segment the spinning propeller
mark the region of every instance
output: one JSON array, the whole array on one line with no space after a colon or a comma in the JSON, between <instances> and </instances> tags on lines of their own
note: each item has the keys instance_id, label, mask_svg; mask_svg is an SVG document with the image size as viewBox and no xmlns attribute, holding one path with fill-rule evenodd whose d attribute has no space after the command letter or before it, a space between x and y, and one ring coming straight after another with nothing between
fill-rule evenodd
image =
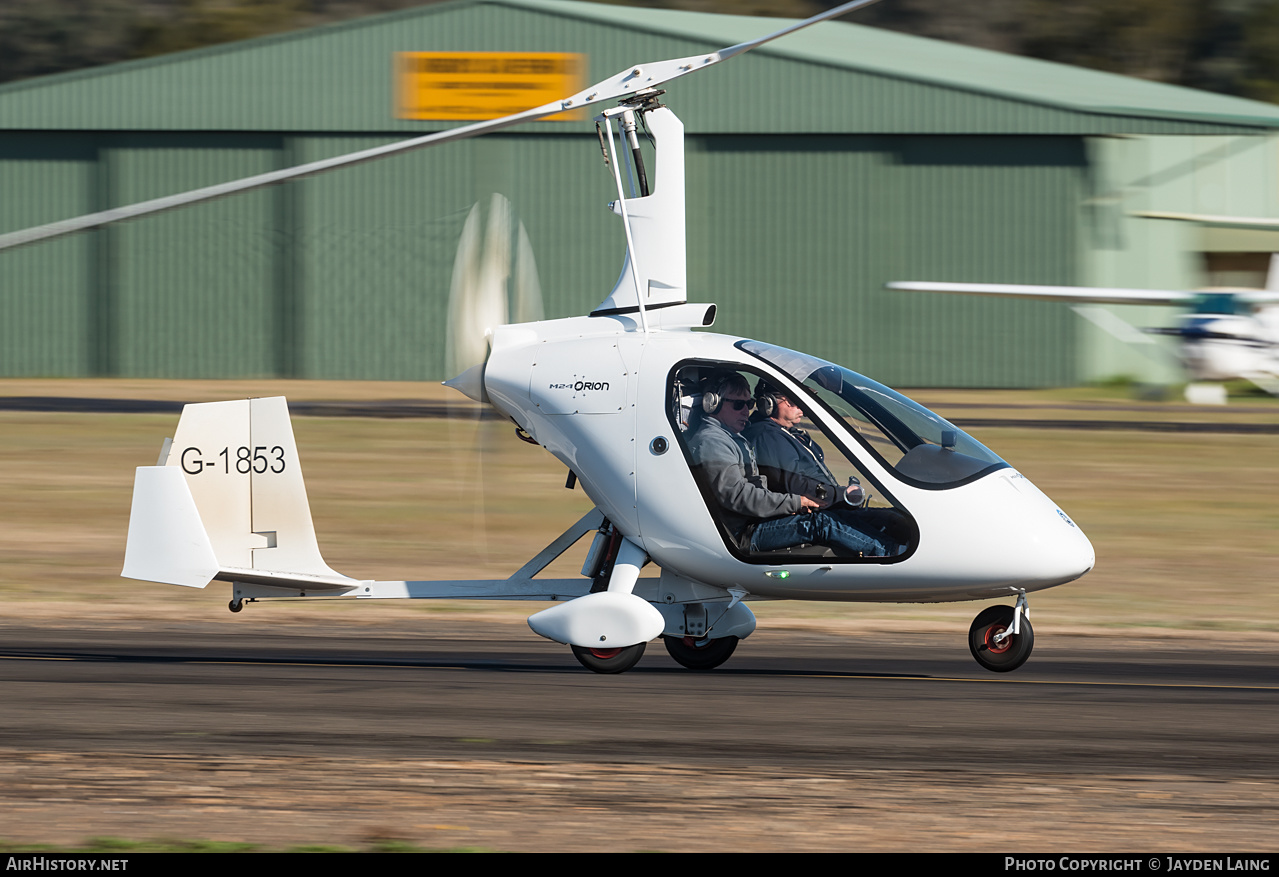
<instances>
[{"instance_id":1,"label":"spinning propeller","mask_svg":"<svg viewBox=\"0 0 1279 877\"><path fill-rule=\"evenodd\" d=\"M461 375L487 361L489 329L511 322L531 322L543 319L543 308L537 268L526 229L505 197L495 193L489 198L487 220L483 215L482 204L477 201L468 214L458 244L450 287L446 359L450 374ZM483 462L487 451L493 450L494 424L484 424L482 407L448 394L450 446L455 449L454 466L470 489L459 500L459 508L468 508L479 542L473 549L482 560L488 560L487 496ZM503 436L509 436L509 424L502 427Z\"/></svg>"},{"instance_id":2,"label":"spinning propeller","mask_svg":"<svg viewBox=\"0 0 1279 877\"><path fill-rule=\"evenodd\" d=\"M531 244L524 224L516 218L510 202L501 194L493 194L488 204L488 219L484 221L480 202L473 206L464 225L455 257L450 288L446 360L450 374L459 374L487 359L487 330L513 320L518 323L538 321L544 317L539 277Z\"/></svg>"}]
</instances>

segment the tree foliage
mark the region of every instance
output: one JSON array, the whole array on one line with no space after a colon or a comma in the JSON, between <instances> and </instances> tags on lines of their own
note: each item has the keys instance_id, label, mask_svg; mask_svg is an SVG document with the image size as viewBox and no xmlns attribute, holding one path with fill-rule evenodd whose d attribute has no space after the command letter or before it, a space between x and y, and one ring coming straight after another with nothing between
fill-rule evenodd
<instances>
[{"instance_id":1,"label":"tree foliage","mask_svg":"<svg viewBox=\"0 0 1279 877\"><path fill-rule=\"evenodd\" d=\"M1279 10L1279 0L1008 0L992 0L982 5L957 6L944 0L888 0L865 11L858 22L1056 62L1262 100L1279 100Z\"/></svg>"},{"instance_id":2,"label":"tree foliage","mask_svg":"<svg viewBox=\"0 0 1279 877\"><path fill-rule=\"evenodd\" d=\"M1 0L0 5L0 82L170 53L315 26L319 24L423 4L427 0L140 0Z\"/></svg>"},{"instance_id":3,"label":"tree foliage","mask_svg":"<svg viewBox=\"0 0 1279 877\"><path fill-rule=\"evenodd\" d=\"M1279 0L987 0L979 4L957 4L950 0L886 0L849 18L858 23L1069 64L1279 103ZM438 0L3 0L0 4L0 82L223 43L424 4ZM802 17L837 4L832 0L608 0L615 3L751 15Z\"/></svg>"}]
</instances>

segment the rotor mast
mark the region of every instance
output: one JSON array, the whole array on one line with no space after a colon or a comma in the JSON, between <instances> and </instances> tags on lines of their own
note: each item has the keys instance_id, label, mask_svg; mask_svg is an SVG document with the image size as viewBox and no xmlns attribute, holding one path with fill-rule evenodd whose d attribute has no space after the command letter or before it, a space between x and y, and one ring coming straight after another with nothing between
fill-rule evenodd
<instances>
[{"instance_id":1,"label":"rotor mast","mask_svg":"<svg viewBox=\"0 0 1279 877\"><path fill-rule=\"evenodd\" d=\"M621 275L608 297L590 313L593 317L637 312L644 332L649 332L647 308L681 304L687 300L685 186L683 125L673 113L657 101L661 91L650 91L624 101L619 107L603 112L596 121L609 129L601 138L618 196L609 206L622 219L627 248ZM657 153L655 187L651 187L636 133L637 117L649 128ZM614 125L630 147L629 157L614 149ZM624 190L620 166L625 162L631 190L629 198Z\"/></svg>"}]
</instances>

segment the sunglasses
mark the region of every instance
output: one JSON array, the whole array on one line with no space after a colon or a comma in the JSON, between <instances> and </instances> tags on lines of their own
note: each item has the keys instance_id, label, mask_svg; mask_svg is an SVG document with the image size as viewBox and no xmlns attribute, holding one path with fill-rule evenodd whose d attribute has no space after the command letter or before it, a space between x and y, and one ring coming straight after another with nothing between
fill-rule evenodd
<instances>
[{"instance_id":1,"label":"sunglasses","mask_svg":"<svg viewBox=\"0 0 1279 877\"><path fill-rule=\"evenodd\" d=\"M753 399L742 400L726 399L723 405L730 406L735 411L740 411L744 408L749 411L753 411L756 403Z\"/></svg>"}]
</instances>

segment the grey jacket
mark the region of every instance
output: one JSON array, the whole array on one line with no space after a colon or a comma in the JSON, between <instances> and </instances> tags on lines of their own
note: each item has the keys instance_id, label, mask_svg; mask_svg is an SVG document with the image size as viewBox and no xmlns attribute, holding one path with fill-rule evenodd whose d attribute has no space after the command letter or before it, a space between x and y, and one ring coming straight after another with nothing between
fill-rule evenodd
<instances>
[{"instance_id":1,"label":"grey jacket","mask_svg":"<svg viewBox=\"0 0 1279 877\"><path fill-rule=\"evenodd\" d=\"M818 497L818 485L827 485L825 497L833 498L840 489L833 475L825 464L822 448L801 432L797 435L771 419L766 418L749 425L743 434L755 449L759 468L773 488L787 493Z\"/></svg>"},{"instance_id":2,"label":"grey jacket","mask_svg":"<svg viewBox=\"0 0 1279 877\"><path fill-rule=\"evenodd\" d=\"M749 525L765 519L796 514L801 511L801 496L769 491L766 480L760 475L753 449L742 435L733 433L712 416L702 416L687 441L695 472L707 485L719 506L725 526L740 543Z\"/></svg>"}]
</instances>

